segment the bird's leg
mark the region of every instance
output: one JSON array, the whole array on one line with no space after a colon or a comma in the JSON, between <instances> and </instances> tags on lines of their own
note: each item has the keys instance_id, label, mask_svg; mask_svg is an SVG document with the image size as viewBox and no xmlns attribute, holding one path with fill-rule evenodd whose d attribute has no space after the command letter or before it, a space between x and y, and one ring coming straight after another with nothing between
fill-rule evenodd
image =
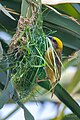
<instances>
[{"instance_id":1,"label":"bird's leg","mask_svg":"<svg viewBox=\"0 0 80 120\"><path fill-rule=\"evenodd\" d=\"M54 93L54 87L52 90L51 99L53 97Z\"/></svg>"},{"instance_id":2,"label":"bird's leg","mask_svg":"<svg viewBox=\"0 0 80 120\"><path fill-rule=\"evenodd\" d=\"M37 84L38 83L42 81L43 80L39 80L37 75L36 80Z\"/></svg>"},{"instance_id":3,"label":"bird's leg","mask_svg":"<svg viewBox=\"0 0 80 120\"><path fill-rule=\"evenodd\" d=\"M52 90L51 99L53 97L54 93L54 88L57 82L58 81L56 81L52 83Z\"/></svg>"}]
</instances>

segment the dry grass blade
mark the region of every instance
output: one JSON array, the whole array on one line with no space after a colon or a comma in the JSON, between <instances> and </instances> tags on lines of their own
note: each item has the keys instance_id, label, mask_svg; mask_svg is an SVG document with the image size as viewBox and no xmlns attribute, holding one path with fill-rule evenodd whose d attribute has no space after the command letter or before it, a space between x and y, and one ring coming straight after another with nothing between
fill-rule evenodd
<instances>
[{"instance_id":1,"label":"dry grass blade","mask_svg":"<svg viewBox=\"0 0 80 120\"><path fill-rule=\"evenodd\" d=\"M13 20L15 20L15 18L10 14L9 13L0 3L0 10L6 15Z\"/></svg>"},{"instance_id":2,"label":"dry grass blade","mask_svg":"<svg viewBox=\"0 0 80 120\"><path fill-rule=\"evenodd\" d=\"M79 25L80 25L80 21L79 21L73 17L65 14L60 13L59 11L54 8L50 6L45 4L45 6L49 8L50 9L63 17L68 18L66 19L70 19L75 22Z\"/></svg>"}]
</instances>

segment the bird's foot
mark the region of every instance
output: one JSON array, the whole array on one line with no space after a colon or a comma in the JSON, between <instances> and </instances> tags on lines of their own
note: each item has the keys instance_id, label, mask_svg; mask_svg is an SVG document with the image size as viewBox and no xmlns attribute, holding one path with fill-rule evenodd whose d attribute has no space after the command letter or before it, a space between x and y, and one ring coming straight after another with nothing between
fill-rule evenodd
<instances>
[{"instance_id":1,"label":"bird's foot","mask_svg":"<svg viewBox=\"0 0 80 120\"><path fill-rule=\"evenodd\" d=\"M39 80L37 75L36 80L37 83L41 82L49 80L45 78L46 79L43 79Z\"/></svg>"},{"instance_id":2,"label":"bird's foot","mask_svg":"<svg viewBox=\"0 0 80 120\"><path fill-rule=\"evenodd\" d=\"M43 80L39 80L37 75L36 79L36 83L38 83L42 81Z\"/></svg>"}]
</instances>

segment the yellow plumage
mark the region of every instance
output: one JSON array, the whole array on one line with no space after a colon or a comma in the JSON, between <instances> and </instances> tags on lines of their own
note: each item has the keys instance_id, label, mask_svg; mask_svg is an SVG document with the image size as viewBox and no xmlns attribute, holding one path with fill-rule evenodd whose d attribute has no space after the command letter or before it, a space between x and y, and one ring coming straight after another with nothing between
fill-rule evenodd
<instances>
[{"instance_id":1,"label":"yellow plumage","mask_svg":"<svg viewBox=\"0 0 80 120\"><path fill-rule=\"evenodd\" d=\"M52 49L50 48L48 48L45 54L45 59L47 63L45 67L46 73L49 80L50 78L51 83L55 82L54 81L54 66L53 65L54 61L52 55Z\"/></svg>"},{"instance_id":2,"label":"yellow plumage","mask_svg":"<svg viewBox=\"0 0 80 120\"><path fill-rule=\"evenodd\" d=\"M61 57L62 53L63 45L61 41L61 40L56 37L54 37L50 36L49 38L51 41L53 48L54 48L56 53L54 53L55 58L53 58L53 52L54 52L52 48L50 47L46 50L45 57L46 62L45 69L48 80L49 79L52 86L52 88L54 84L55 86L55 84L59 79L60 81L61 73ZM54 64L54 60L55 59L56 68L54 67L55 65ZM52 91L52 95L53 97L53 93Z\"/></svg>"}]
</instances>

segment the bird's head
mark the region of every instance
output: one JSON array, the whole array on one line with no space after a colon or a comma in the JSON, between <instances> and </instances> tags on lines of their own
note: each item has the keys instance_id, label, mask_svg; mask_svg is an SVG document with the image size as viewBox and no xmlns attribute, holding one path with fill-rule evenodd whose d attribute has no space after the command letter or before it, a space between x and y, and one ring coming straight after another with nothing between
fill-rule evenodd
<instances>
[{"instance_id":1,"label":"bird's head","mask_svg":"<svg viewBox=\"0 0 80 120\"><path fill-rule=\"evenodd\" d=\"M56 49L61 50L63 49L63 44L59 38L50 36L48 37L51 41L52 43L52 47L53 45L54 49L58 50Z\"/></svg>"}]
</instances>

